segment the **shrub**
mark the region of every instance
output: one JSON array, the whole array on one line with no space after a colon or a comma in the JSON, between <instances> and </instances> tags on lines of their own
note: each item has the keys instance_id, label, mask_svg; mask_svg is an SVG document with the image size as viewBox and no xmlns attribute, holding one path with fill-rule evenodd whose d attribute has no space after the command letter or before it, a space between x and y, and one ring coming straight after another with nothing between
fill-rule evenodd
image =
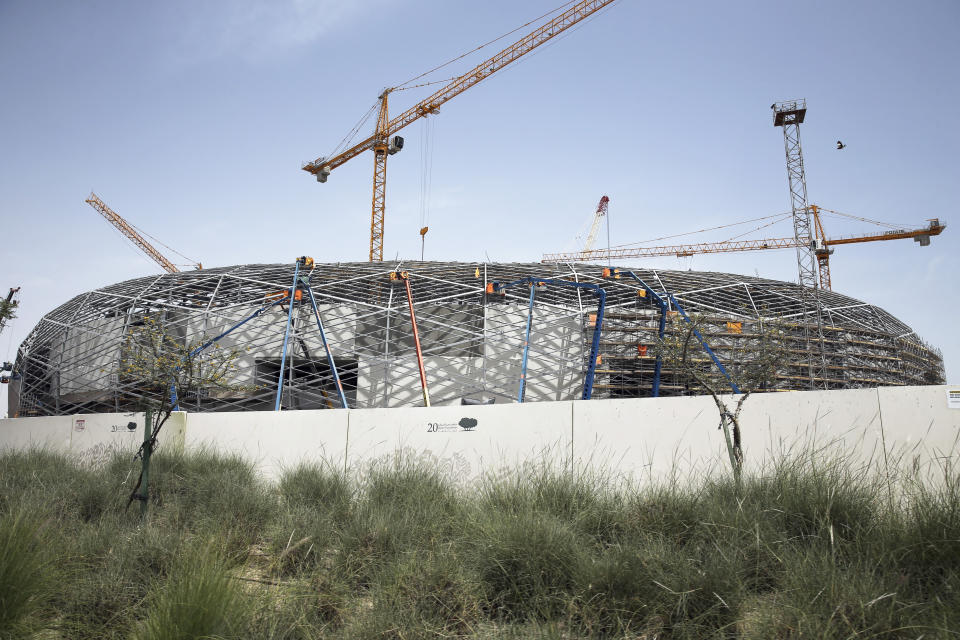
<instances>
[{"instance_id":1,"label":"shrub","mask_svg":"<svg viewBox=\"0 0 960 640\"><path fill-rule=\"evenodd\" d=\"M233 553L242 553L254 542L265 525L278 512L278 505L274 495L259 476L253 464L238 455L220 454L210 450L203 449L187 454L177 450L161 451L153 457L150 476L151 516L166 519L176 526L189 526L194 531L226 536L230 542L229 550Z\"/></svg>"},{"instance_id":2,"label":"shrub","mask_svg":"<svg viewBox=\"0 0 960 640\"><path fill-rule=\"evenodd\" d=\"M135 634L137 640L191 640L208 637L227 638L244 638L248 610L237 582L228 576L223 555L208 543L187 550L167 581L161 584L153 594L146 617Z\"/></svg>"},{"instance_id":3,"label":"shrub","mask_svg":"<svg viewBox=\"0 0 960 640\"><path fill-rule=\"evenodd\" d=\"M344 518L348 512L352 495L352 488L350 480L345 474L329 466L316 463L302 463L296 467L283 473L278 484L279 493L291 508L301 507L328 514L339 520Z\"/></svg>"},{"instance_id":4,"label":"shrub","mask_svg":"<svg viewBox=\"0 0 960 640\"><path fill-rule=\"evenodd\" d=\"M490 511L482 514L470 543L472 552L470 560L473 570L482 582L488 607L488 613L495 618L514 619L547 619L563 611L566 601L574 586L578 571L587 560L588 541L583 539L569 526L554 516L537 512L528 512L517 514Z\"/></svg>"}]
</instances>

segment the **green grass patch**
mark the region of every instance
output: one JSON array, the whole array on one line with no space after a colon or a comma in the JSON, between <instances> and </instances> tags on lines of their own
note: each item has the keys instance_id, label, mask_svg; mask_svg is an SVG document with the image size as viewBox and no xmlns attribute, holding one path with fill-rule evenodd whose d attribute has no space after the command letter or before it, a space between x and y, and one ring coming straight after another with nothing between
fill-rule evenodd
<instances>
[{"instance_id":1,"label":"green grass patch","mask_svg":"<svg viewBox=\"0 0 960 640\"><path fill-rule=\"evenodd\" d=\"M724 476L704 477L686 484L631 484L600 473L536 465L457 487L438 469L402 456L349 474L319 460L286 470L275 484L263 481L248 460L205 450L185 454L159 450L152 463L150 517L142 523L137 505L125 506L139 467L126 452L89 466L45 450L0 453L0 638L536 638L951 638L960 627L960 478L949 468L933 483L905 473L890 483L816 456L785 458L738 485Z\"/></svg>"}]
</instances>

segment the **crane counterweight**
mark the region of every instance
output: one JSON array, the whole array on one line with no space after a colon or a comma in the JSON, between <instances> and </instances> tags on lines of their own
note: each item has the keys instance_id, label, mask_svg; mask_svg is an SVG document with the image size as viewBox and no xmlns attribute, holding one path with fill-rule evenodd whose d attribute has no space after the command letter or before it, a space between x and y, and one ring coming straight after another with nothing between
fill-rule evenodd
<instances>
[{"instance_id":1,"label":"crane counterweight","mask_svg":"<svg viewBox=\"0 0 960 640\"><path fill-rule=\"evenodd\" d=\"M393 136L390 140L387 151L391 156L402 150L404 143L404 138L400 136Z\"/></svg>"}]
</instances>

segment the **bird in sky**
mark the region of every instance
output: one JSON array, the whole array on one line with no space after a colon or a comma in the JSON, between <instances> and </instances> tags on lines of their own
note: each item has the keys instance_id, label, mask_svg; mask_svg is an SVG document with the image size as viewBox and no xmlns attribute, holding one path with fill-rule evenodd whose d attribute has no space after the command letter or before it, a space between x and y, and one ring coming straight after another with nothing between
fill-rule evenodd
<instances>
[{"instance_id":1,"label":"bird in sky","mask_svg":"<svg viewBox=\"0 0 960 640\"><path fill-rule=\"evenodd\" d=\"M842 141L838 140L836 144L836 148L839 150L844 149L846 146Z\"/></svg>"}]
</instances>

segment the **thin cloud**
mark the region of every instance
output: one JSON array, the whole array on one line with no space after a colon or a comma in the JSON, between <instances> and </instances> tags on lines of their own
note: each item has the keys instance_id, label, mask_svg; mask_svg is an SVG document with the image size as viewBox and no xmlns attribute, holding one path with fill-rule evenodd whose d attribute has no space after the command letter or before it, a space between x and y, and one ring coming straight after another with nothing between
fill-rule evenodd
<instances>
[{"instance_id":1,"label":"thin cloud","mask_svg":"<svg viewBox=\"0 0 960 640\"><path fill-rule=\"evenodd\" d=\"M347 2L340 0L236 0L199 4L202 10L191 9L181 31L184 39L179 48L181 61L211 58L230 57L253 61L275 58L308 46L323 38L335 30L348 28L360 21L370 19L385 7L396 3L396 0L370 0Z\"/></svg>"}]
</instances>

